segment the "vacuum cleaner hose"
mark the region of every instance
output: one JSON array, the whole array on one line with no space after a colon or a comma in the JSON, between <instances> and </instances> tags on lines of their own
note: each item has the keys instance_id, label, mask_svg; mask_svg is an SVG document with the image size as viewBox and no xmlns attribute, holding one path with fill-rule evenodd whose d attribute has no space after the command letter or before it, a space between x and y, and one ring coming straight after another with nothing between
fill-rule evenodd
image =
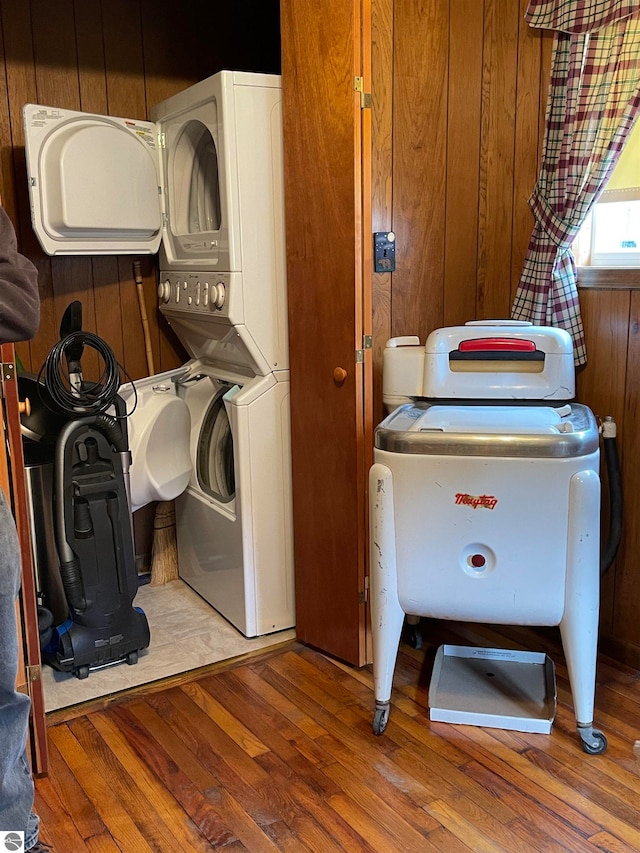
<instances>
[{"instance_id":1,"label":"vacuum cleaner hose","mask_svg":"<svg viewBox=\"0 0 640 853\"><path fill-rule=\"evenodd\" d=\"M608 478L609 503L610 507L609 530L606 545L601 554L600 572L602 576L607 572L615 559L621 538L622 531L623 513L622 481L617 447L615 422L611 416L606 416L602 431L605 459Z\"/></svg>"},{"instance_id":2,"label":"vacuum cleaner hose","mask_svg":"<svg viewBox=\"0 0 640 853\"><path fill-rule=\"evenodd\" d=\"M83 612L87 609L87 604L84 592L80 562L74 555L73 560L66 562L61 562L60 567L60 575L68 602L71 608L76 612Z\"/></svg>"}]
</instances>

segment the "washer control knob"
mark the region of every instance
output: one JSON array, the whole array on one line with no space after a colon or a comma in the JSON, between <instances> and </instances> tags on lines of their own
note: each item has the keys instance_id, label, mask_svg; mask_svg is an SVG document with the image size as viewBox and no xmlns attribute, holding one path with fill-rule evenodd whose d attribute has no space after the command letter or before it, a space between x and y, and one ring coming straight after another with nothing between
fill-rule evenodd
<instances>
[{"instance_id":1,"label":"washer control knob","mask_svg":"<svg viewBox=\"0 0 640 853\"><path fill-rule=\"evenodd\" d=\"M169 279L159 283L157 291L159 300L166 303L170 300L171 292L171 285Z\"/></svg>"},{"instance_id":2,"label":"washer control knob","mask_svg":"<svg viewBox=\"0 0 640 853\"><path fill-rule=\"evenodd\" d=\"M218 282L214 287L212 291L211 298L211 302L216 308L221 309L225 302L226 290L225 286L223 282Z\"/></svg>"}]
</instances>

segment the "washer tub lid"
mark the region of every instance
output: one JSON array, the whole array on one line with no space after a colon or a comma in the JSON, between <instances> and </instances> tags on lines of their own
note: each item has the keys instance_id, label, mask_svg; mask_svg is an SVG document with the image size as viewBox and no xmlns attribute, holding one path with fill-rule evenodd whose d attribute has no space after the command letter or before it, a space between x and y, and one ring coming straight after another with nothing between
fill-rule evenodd
<instances>
[{"instance_id":1,"label":"washer tub lid","mask_svg":"<svg viewBox=\"0 0 640 853\"><path fill-rule=\"evenodd\" d=\"M402 406L393 412L375 429L375 448L390 452L429 455L474 456L533 458L563 458L583 456L599 450L599 434L594 415L586 406L574 403L561 406L479 405L441 405L436 403L419 402Z\"/></svg>"}]
</instances>

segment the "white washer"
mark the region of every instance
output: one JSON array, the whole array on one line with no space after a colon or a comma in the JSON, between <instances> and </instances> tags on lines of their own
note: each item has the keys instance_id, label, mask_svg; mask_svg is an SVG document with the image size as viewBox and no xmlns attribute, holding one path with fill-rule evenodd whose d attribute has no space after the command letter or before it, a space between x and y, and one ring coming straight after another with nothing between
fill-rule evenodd
<instances>
[{"instance_id":1,"label":"white washer","mask_svg":"<svg viewBox=\"0 0 640 853\"><path fill-rule=\"evenodd\" d=\"M150 501L176 499L179 575L248 638L293 627L295 623L292 548L291 473L288 371L277 371L264 376L247 376L195 359L181 368L134 383L139 404L128 421L132 462L130 473L133 509L138 509ZM130 383L120 389L130 412L136 396ZM155 465L157 458L164 458L166 465Z\"/></svg>"}]
</instances>

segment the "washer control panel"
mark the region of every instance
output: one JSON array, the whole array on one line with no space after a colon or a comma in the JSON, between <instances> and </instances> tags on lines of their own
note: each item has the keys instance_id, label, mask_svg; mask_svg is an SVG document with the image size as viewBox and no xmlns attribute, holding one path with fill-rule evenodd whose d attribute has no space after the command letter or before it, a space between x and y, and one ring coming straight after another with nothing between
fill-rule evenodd
<instances>
[{"instance_id":1,"label":"washer control panel","mask_svg":"<svg viewBox=\"0 0 640 853\"><path fill-rule=\"evenodd\" d=\"M161 272L158 294L160 307L175 308L201 314L214 314L228 316L228 306L230 282L230 274L186 273L171 273Z\"/></svg>"}]
</instances>

